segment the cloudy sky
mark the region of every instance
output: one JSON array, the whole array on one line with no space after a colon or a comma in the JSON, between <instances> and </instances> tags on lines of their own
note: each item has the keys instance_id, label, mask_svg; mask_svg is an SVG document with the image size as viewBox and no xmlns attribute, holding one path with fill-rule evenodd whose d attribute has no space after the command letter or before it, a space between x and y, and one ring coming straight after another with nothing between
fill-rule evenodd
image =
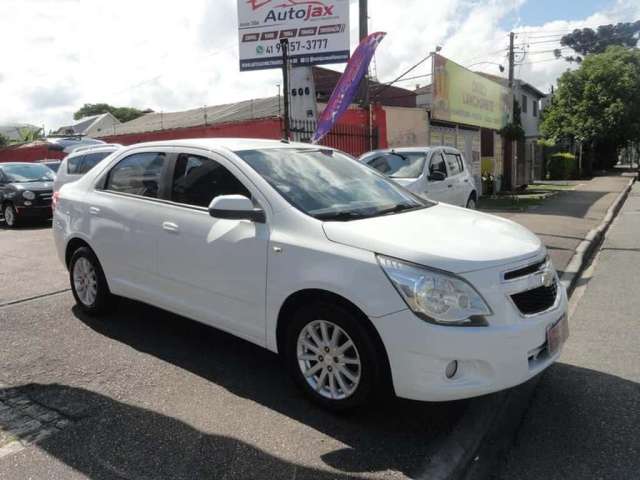
<instances>
[{"instance_id":1,"label":"cloudy sky","mask_svg":"<svg viewBox=\"0 0 640 480\"><path fill-rule=\"evenodd\" d=\"M25 122L46 126L47 130L72 122L72 113L85 103L105 102L117 105L171 111L274 95L281 80L279 71L240 73L238 69L236 0L0 0L0 123ZM370 31L385 31L389 33L379 48L375 64L378 79L388 82L440 44L443 54L463 65L499 74L498 66L483 62L505 63L509 31L520 32L515 43L528 52L515 74L546 92L568 63L554 60L551 50L556 47L560 35L575 28L640 19L640 0L582 0L575 2L555 0L369 0ZM351 0L352 45L357 37L357 0ZM428 78L418 78L400 84L410 88L429 82ZM429 73L430 66L425 65L411 73L412 77Z\"/></svg>"}]
</instances>

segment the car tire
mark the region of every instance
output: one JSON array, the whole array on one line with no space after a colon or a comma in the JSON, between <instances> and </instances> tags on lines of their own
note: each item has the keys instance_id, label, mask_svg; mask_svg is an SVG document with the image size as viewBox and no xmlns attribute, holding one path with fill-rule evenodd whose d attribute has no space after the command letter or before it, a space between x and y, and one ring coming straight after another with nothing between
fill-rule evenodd
<instances>
[{"instance_id":1,"label":"car tire","mask_svg":"<svg viewBox=\"0 0 640 480\"><path fill-rule=\"evenodd\" d=\"M315 302L297 309L287 327L284 346L284 356L287 367L294 381L312 401L329 410L341 411L353 408L363 404L372 397L374 392L383 386L384 373L382 357L371 334L362 322L365 320L339 304L324 302Z\"/></svg>"},{"instance_id":2,"label":"car tire","mask_svg":"<svg viewBox=\"0 0 640 480\"><path fill-rule=\"evenodd\" d=\"M466 207L467 208L472 210L476 210L477 208L477 202L475 194L471 194L467 202Z\"/></svg>"},{"instance_id":3,"label":"car tire","mask_svg":"<svg viewBox=\"0 0 640 480\"><path fill-rule=\"evenodd\" d=\"M3 206L2 212L4 217L6 228L14 228L18 226L19 222L17 213L14 207L11 203L8 203Z\"/></svg>"},{"instance_id":4,"label":"car tire","mask_svg":"<svg viewBox=\"0 0 640 480\"><path fill-rule=\"evenodd\" d=\"M72 292L77 304L83 312L91 316L99 316L108 312L113 303L113 296L110 291L102 268L96 256L90 248L86 247L81 247L74 252L69 263L69 272L71 288Z\"/></svg>"}]
</instances>

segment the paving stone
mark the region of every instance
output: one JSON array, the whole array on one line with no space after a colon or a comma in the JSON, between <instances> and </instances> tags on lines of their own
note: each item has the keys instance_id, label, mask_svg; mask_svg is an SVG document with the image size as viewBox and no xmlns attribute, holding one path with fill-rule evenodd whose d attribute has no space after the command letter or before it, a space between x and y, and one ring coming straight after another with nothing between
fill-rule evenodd
<instances>
[{"instance_id":1,"label":"paving stone","mask_svg":"<svg viewBox=\"0 0 640 480\"><path fill-rule=\"evenodd\" d=\"M27 434L38 430L42 427L42 423L36 420L31 420L27 421L5 431L9 434L16 437L21 437Z\"/></svg>"},{"instance_id":2,"label":"paving stone","mask_svg":"<svg viewBox=\"0 0 640 480\"><path fill-rule=\"evenodd\" d=\"M37 443L54 434L58 432L59 430L55 428L46 428L44 429L38 430L25 435L20 438L21 444L25 446Z\"/></svg>"}]
</instances>

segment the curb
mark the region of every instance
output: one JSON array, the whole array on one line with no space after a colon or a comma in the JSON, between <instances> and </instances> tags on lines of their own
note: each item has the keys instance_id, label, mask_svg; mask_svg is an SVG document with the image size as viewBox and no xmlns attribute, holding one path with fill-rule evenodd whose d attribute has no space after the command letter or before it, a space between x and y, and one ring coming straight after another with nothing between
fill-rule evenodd
<instances>
[{"instance_id":1,"label":"curb","mask_svg":"<svg viewBox=\"0 0 640 480\"><path fill-rule=\"evenodd\" d=\"M636 180L635 176L620 194L609 208L603 220L598 227L592 229L578 246L568 265L563 273L560 281L565 287L569 295L572 293L581 274L594 253L602 243L606 233L617 215L628 196L632 187Z\"/></svg>"},{"instance_id":2,"label":"curb","mask_svg":"<svg viewBox=\"0 0 640 480\"><path fill-rule=\"evenodd\" d=\"M505 391L470 400L470 404L460 420L453 429L439 444L428 458L428 462L423 471L417 478L427 480L481 479L490 475L494 461L480 461L485 458L496 457L508 449L518 430L513 427L521 423L541 376L537 375L524 384ZM560 280L567 289L568 294L571 295L581 274L596 251L602 243L606 233L627 198L636 180L635 176L610 206L603 220L598 227L592 229L578 246Z\"/></svg>"}]
</instances>

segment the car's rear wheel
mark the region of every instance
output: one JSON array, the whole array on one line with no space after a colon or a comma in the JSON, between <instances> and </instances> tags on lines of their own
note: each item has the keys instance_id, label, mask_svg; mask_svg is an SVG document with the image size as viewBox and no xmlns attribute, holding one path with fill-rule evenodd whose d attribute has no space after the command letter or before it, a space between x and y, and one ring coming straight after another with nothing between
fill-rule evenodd
<instances>
[{"instance_id":1,"label":"car's rear wheel","mask_svg":"<svg viewBox=\"0 0 640 480\"><path fill-rule=\"evenodd\" d=\"M69 265L70 280L72 292L77 303L86 314L98 316L108 311L112 297L103 271L97 258L91 249L87 247L81 247L73 253Z\"/></svg>"},{"instance_id":2,"label":"car's rear wheel","mask_svg":"<svg viewBox=\"0 0 640 480\"><path fill-rule=\"evenodd\" d=\"M15 228L18 224L18 218L17 213L13 205L7 202L3 208L3 212L5 223L8 228Z\"/></svg>"},{"instance_id":3,"label":"car's rear wheel","mask_svg":"<svg viewBox=\"0 0 640 480\"><path fill-rule=\"evenodd\" d=\"M325 407L334 410L343 410L363 404L381 383L382 365L373 340L363 324L363 320L342 306L321 302L300 308L288 326L285 347L285 360L294 380L311 399Z\"/></svg>"}]
</instances>

